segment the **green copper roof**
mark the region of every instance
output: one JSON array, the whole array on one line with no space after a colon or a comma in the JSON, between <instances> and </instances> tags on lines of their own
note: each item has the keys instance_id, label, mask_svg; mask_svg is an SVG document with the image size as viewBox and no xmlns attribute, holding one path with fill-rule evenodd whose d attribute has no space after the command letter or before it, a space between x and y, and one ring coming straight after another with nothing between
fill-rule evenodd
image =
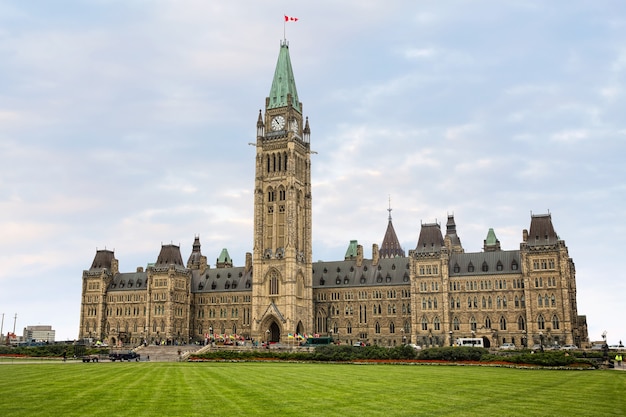
<instances>
[{"instance_id":1,"label":"green copper roof","mask_svg":"<svg viewBox=\"0 0 626 417\"><path fill-rule=\"evenodd\" d=\"M347 259L356 258L357 256L358 250L357 252L358 241L356 240L351 240L348 248L345 255L345 259Z\"/></svg>"},{"instance_id":2,"label":"green copper roof","mask_svg":"<svg viewBox=\"0 0 626 417\"><path fill-rule=\"evenodd\" d=\"M493 228L490 228L488 232L488 234L486 238L486 242L485 242L487 246L495 246L497 243L497 239L494 231Z\"/></svg>"},{"instance_id":3,"label":"green copper roof","mask_svg":"<svg viewBox=\"0 0 626 417\"><path fill-rule=\"evenodd\" d=\"M226 248L223 248L218 258L217 262L220 263L231 263L232 261L231 257L230 257Z\"/></svg>"},{"instance_id":4,"label":"green copper roof","mask_svg":"<svg viewBox=\"0 0 626 417\"><path fill-rule=\"evenodd\" d=\"M285 41L281 43L280 51L270 92L268 109L283 107L287 107L287 96L291 93L293 108L302 113L301 109L290 59L288 45Z\"/></svg>"}]
</instances>

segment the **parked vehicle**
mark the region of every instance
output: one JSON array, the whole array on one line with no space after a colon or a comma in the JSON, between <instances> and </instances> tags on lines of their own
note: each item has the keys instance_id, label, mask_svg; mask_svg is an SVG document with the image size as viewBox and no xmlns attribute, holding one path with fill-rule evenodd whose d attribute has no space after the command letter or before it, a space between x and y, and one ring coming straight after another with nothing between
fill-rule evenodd
<instances>
[{"instance_id":1,"label":"parked vehicle","mask_svg":"<svg viewBox=\"0 0 626 417\"><path fill-rule=\"evenodd\" d=\"M109 359L113 362L118 361L116 360L123 361L129 361L133 360L138 361L140 360L140 355L133 351L131 351L124 353L118 352L110 353L109 355Z\"/></svg>"},{"instance_id":2,"label":"parked vehicle","mask_svg":"<svg viewBox=\"0 0 626 417\"><path fill-rule=\"evenodd\" d=\"M484 347L483 340L482 338L460 338L456 339L456 346L471 347Z\"/></svg>"},{"instance_id":3,"label":"parked vehicle","mask_svg":"<svg viewBox=\"0 0 626 417\"><path fill-rule=\"evenodd\" d=\"M572 344L568 344L561 347L561 350L577 350L578 348L577 346Z\"/></svg>"},{"instance_id":4,"label":"parked vehicle","mask_svg":"<svg viewBox=\"0 0 626 417\"><path fill-rule=\"evenodd\" d=\"M414 350L418 351L422 349L421 346L414 344L409 344L408 346L412 347Z\"/></svg>"},{"instance_id":5,"label":"parked vehicle","mask_svg":"<svg viewBox=\"0 0 626 417\"><path fill-rule=\"evenodd\" d=\"M512 343L504 343L498 348L501 350L515 350L516 348L516 346Z\"/></svg>"},{"instance_id":6,"label":"parked vehicle","mask_svg":"<svg viewBox=\"0 0 626 417\"><path fill-rule=\"evenodd\" d=\"M99 362L99 356L97 355L86 355L82 356L82 362L86 363L89 362Z\"/></svg>"}]
</instances>

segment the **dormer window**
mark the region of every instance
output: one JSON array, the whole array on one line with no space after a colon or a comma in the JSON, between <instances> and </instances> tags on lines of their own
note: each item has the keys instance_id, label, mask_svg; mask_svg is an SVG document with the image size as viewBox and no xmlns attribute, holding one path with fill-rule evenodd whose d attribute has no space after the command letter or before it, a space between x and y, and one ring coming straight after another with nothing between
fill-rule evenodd
<instances>
[{"instance_id":1,"label":"dormer window","mask_svg":"<svg viewBox=\"0 0 626 417\"><path fill-rule=\"evenodd\" d=\"M474 265L470 262L467 269L468 269L468 272L474 272Z\"/></svg>"}]
</instances>

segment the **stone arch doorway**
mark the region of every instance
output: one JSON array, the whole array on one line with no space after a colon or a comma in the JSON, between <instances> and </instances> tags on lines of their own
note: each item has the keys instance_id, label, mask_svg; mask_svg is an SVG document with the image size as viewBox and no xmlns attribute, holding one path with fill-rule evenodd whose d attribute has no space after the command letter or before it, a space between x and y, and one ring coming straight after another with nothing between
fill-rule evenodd
<instances>
[{"instance_id":1,"label":"stone arch doorway","mask_svg":"<svg viewBox=\"0 0 626 417\"><path fill-rule=\"evenodd\" d=\"M266 330L267 337L267 341L274 343L280 342L281 331L278 325L275 321L272 321L267 331Z\"/></svg>"},{"instance_id":2,"label":"stone arch doorway","mask_svg":"<svg viewBox=\"0 0 626 417\"><path fill-rule=\"evenodd\" d=\"M296 329L296 334L297 334L301 335L305 333L304 331L304 327L301 321L299 321L297 326Z\"/></svg>"},{"instance_id":3,"label":"stone arch doorway","mask_svg":"<svg viewBox=\"0 0 626 417\"><path fill-rule=\"evenodd\" d=\"M484 348L490 348L491 346L491 344L489 338L485 336L482 337L483 341L483 344Z\"/></svg>"}]
</instances>

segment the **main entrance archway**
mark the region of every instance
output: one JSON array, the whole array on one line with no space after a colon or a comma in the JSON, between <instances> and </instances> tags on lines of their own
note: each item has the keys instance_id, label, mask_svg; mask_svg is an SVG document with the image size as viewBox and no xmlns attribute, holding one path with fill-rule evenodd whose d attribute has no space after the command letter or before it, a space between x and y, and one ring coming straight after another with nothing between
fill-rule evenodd
<instances>
[{"instance_id":1,"label":"main entrance archway","mask_svg":"<svg viewBox=\"0 0 626 417\"><path fill-rule=\"evenodd\" d=\"M269 331L268 338L270 342L275 343L280 342L280 338L281 334L280 333L280 329L277 323L276 322L272 322L269 327Z\"/></svg>"}]
</instances>

